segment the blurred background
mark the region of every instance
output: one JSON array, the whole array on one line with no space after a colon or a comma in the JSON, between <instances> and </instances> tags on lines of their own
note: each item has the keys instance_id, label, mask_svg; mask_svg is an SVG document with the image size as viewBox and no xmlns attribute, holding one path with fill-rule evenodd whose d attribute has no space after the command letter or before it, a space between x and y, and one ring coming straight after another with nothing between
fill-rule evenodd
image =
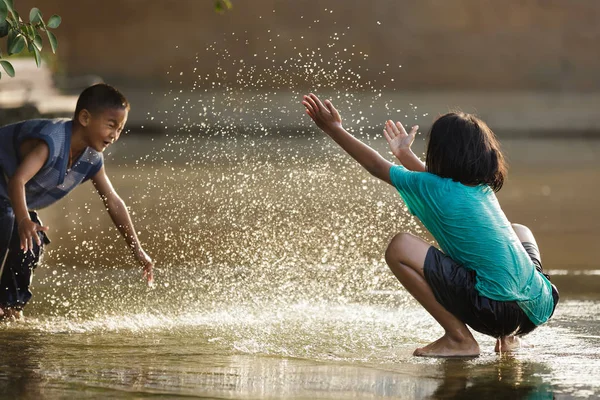
<instances>
[{"instance_id":1,"label":"blurred background","mask_svg":"<svg viewBox=\"0 0 600 400\"><path fill-rule=\"evenodd\" d=\"M135 0L79 1L75 7L70 0L19 0L16 5L23 14L35 5L47 16L58 13L64 19L56 34L59 40L58 55L46 58L58 86L76 93L84 83L100 78L123 89L133 104L129 127L162 128L158 115L171 108L180 89L187 92L194 88L194 100L200 100L207 92L219 92L237 82L241 64L245 73L272 77L274 72L288 70L286 80L267 79L246 89L253 91L277 90L280 106L291 106L281 92L317 90L318 74L299 73L299 65L310 59L317 70L333 59L343 60L342 69L352 70L353 92L367 92L377 89L404 106L410 103L435 115L453 107L477 113L498 131L519 131L529 135L535 131L595 134L600 125L596 116L600 98L600 60L597 56L600 5L592 0L572 2L526 0L491 1L463 0L445 1L427 0L418 2L390 0L372 1L333 0L328 2L292 1L233 1L233 8L221 14L215 12L213 1L186 1L154 2ZM376 110L379 121L389 114L388 110ZM292 117L282 121L288 126L297 124ZM205 116L190 121L197 125ZM431 118L418 122L427 126Z\"/></svg>"}]
</instances>

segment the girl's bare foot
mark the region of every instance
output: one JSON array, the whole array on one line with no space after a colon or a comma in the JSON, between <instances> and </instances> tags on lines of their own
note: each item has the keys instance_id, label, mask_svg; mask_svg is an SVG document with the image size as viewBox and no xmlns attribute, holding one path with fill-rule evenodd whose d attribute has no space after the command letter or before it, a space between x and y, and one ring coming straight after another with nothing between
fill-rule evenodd
<instances>
[{"instance_id":1,"label":"girl's bare foot","mask_svg":"<svg viewBox=\"0 0 600 400\"><path fill-rule=\"evenodd\" d=\"M513 352L522 347L521 339L516 336L505 336L497 339L495 347L495 352Z\"/></svg>"},{"instance_id":2,"label":"girl's bare foot","mask_svg":"<svg viewBox=\"0 0 600 400\"><path fill-rule=\"evenodd\" d=\"M431 343L424 347L416 349L413 354L416 356L429 357L474 357L479 356L480 352L479 346L475 339L471 337L461 341L457 341L445 335L439 339Z\"/></svg>"}]
</instances>

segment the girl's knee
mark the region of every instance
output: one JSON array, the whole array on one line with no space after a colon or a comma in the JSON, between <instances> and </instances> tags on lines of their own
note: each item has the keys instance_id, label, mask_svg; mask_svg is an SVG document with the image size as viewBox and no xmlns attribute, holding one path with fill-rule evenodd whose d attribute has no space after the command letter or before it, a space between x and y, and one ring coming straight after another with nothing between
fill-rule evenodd
<instances>
[{"instance_id":1,"label":"girl's knee","mask_svg":"<svg viewBox=\"0 0 600 400\"><path fill-rule=\"evenodd\" d=\"M532 232L527 226L519 224L514 223L513 222L512 227L520 241L523 242L536 243L535 237L534 236Z\"/></svg>"},{"instance_id":2,"label":"girl's knee","mask_svg":"<svg viewBox=\"0 0 600 400\"><path fill-rule=\"evenodd\" d=\"M533 236L533 234L531 230L526 226L521 224L516 223L512 223L512 227L519 237L526 236Z\"/></svg>"},{"instance_id":3,"label":"girl's knee","mask_svg":"<svg viewBox=\"0 0 600 400\"><path fill-rule=\"evenodd\" d=\"M531 232L531 230L526 226L521 224L515 223L511 223L512 226L515 231L520 230Z\"/></svg>"},{"instance_id":4,"label":"girl's knee","mask_svg":"<svg viewBox=\"0 0 600 400\"><path fill-rule=\"evenodd\" d=\"M391 240L387 248L385 255L386 262L389 264L393 262L402 261L404 255L409 251L410 247L410 243L414 238L414 236L408 233L404 232L395 235Z\"/></svg>"}]
</instances>

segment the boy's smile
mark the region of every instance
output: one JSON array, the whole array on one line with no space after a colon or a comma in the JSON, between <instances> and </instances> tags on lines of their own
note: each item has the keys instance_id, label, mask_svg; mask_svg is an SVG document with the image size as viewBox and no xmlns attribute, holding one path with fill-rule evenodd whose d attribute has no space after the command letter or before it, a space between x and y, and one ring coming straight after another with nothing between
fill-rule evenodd
<instances>
[{"instance_id":1,"label":"boy's smile","mask_svg":"<svg viewBox=\"0 0 600 400\"><path fill-rule=\"evenodd\" d=\"M97 151L102 152L110 145L118 140L127 120L128 112L126 109L110 108L90 116L89 122L86 128L86 139L88 146Z\"/></svg>"}]
</instances>

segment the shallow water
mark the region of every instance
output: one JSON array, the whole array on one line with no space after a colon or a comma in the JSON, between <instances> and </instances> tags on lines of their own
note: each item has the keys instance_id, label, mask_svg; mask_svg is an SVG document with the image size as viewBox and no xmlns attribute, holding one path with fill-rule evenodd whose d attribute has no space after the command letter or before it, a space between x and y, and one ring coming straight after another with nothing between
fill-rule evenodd
<instances>
[{"instance_id":1,"label":"shallow water","mask_svg":"<svg viewBox=\"0 0 600 400\"><path fill-rule=\"evenodd\" d=\"M407 214L396 192L368 176L322 137L238 138L234 141L221 138L158 137L144 139L136 135L123 139L107 157L107 168L120 195L127 201L147 251L157 260L156 288L147 289L89 184L76 190L71 197L40 213L53 241L37 274L27 321L0 325L0 391L6 398L134 398L157 397L254 398L587 398L600 397L600 268L592 251L600 236L596 169L600 155L600 141L503 140L512 165L509 180L498 197L511 220L530 226L538 239L545 264L563 297L553 319L527 337L531 346L513 355L493 353L493 340L477 334L483 356L469 360L434 360L411 357L413 349L439 337L441 329L401 287L386 267L382 254L391 236L402 230L428 237ZM373 144L383 151L379 140Z\"/></svg>"}]
</instances>

